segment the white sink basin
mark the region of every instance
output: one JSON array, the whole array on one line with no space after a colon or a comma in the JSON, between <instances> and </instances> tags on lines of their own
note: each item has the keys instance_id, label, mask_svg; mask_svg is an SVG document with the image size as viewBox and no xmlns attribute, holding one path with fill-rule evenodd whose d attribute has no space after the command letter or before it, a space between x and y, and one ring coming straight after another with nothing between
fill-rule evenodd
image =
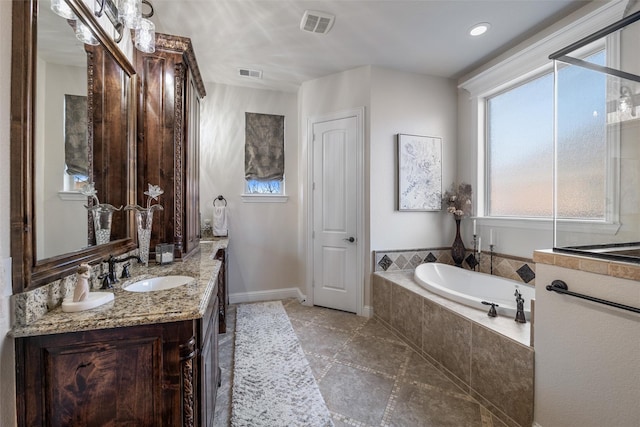
<instances>
[{"instance_id":1,"label":"white sink basin","mask_svg":"<svg viewBox=\"0 0 640 427\"><path fill-rule=\"evenodd\" d=\"M124 290L132 292L147 292L165 290L181 286L194 281L193 277L185 276L160 276L162 277L157 277L139 280L128 285L123 288Z\"/></svg>"},{"instance_id":2,"label":"white sink basin","mask_svg":"<svg viewBox=\"0 0 640 427\"><path fill-rule=\"evenodd\" d=\"M86 299L83 301L73 302L73 296L65 298L62 303L62 310L65 312L77 312L91 309L107 303L114 300L114 294L110 292L89 292Z\"/></svg>"}]
</instances>

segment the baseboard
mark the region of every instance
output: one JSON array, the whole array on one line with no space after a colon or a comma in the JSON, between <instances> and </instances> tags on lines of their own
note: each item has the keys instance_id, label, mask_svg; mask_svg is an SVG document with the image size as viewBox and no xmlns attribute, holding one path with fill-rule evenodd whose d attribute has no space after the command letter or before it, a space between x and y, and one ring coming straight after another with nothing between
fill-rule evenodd
<instances>
[{"instance_id":1,"label":"baseboard","mask_svg":"<svg viewBox=\"0 0 640 427\"><path fill-rule=\"evenodd\" d=\"M229 300L231 304L246 303L275 300L280 300L290 298L295 298L302 302L306 301L306 296L297 287L285 288L272 290L256 291L240 293L229 293Z\"/></svg>"},{"instance_id":2,"label":"baseboard","mask_svg":"<svg viewBox=\"0 0 640 427\"><path fill-rule=\"evenodd\" d=\"M373 308L374 307L365 305L363 308L362 313L361 315L368 318L372 318L374 313Z\"/></svg>"}]
</instances>

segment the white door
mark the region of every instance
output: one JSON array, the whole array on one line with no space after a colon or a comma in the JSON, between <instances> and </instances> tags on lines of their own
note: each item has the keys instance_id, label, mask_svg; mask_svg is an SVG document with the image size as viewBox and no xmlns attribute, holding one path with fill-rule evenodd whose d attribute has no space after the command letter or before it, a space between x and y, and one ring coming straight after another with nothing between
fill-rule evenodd
<instances>
[{"instance_id":1,"label":"white door","mask_svg":"<svg viewBox=\"0 0 640 427\"><path fill-rule=\"evenodd\" d=\"M358 237L356 233L358 228L357 217L357 128L358 122L356 117L348 117L339 119L312 123L313 171L313 303L312 304L357 313L357 294L359 287L357 283L357 253Z\"/></svg>"}]
</instances>

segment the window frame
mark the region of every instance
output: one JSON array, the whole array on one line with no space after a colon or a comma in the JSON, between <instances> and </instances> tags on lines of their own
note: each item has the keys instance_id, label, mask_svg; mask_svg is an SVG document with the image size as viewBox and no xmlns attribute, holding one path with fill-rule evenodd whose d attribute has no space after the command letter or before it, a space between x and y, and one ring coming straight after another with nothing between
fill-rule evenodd
<instances>
[{"instance_id":1,"label":"window frame","mask_svg":"<svg viewBox=\"0 0 640 427\"><path fill-rule=\"evenodd\" d=\"M286 203L288 200L288 196L286 193L286 173L283 177L281 184L281 193L252 193L248 192L248 180L244 179L244 188L241 197L242 201L246 203Z\"/></svg>"},{"instance_id":2,"label":"window frame","mask_svg":"<svg viewBox=\"0 0 640 427\"><path fill-rule=\"evenodd\" d=\"M487 201L488 193L485 187L488 181L486 166L487 153L486 132L486 98L548 72L553 72L553 61L548 59L548 54L561 48L584 36L617 21L624 12L624 5L620 2L612 2L596 8L577 18L570 17L539 36L513 48L477 72L461 80L457 88L467 91L470 99L470 137L476 154L475 173L471 171L471 182L475 181L477 197L475 218L480 225L537 230L553 230L553 216L542 218L516 217L487 217ZM600 233L615 234L620 227L619 218L619 184L614 180L607 183L607 193L616 198L613 204L607 204L611 209L605 209L605 221L581 220L557 220L564 223L562 229L578 232L593 232L595 226ZM611 63L619 58L619 50L614 42L606 45L607 53L607 63ZM619 142L615 132L610 125L607 132L611 139ZM608 144L607 149L610 154L615 154L617 144ZM608 174L616 170L616 166L610 163ZM617 156L609 155L610 160Z\"/></svg>"}]
</instances>

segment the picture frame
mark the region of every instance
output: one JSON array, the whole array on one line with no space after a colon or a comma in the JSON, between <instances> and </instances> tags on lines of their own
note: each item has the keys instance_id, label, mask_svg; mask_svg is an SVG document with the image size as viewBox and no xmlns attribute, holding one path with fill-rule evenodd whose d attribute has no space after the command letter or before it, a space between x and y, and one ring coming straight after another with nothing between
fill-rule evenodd
<instances>
[{"instance_id":1,"label":"picture frame","mask_svg":"<svg viewBox=\"0 0 640 427\"><path fill-rule=\"evenodd\" d=\"M437 211L442 209L442 139L437 137L403 134L397 134L397 211Z\"/></svg>"}]
</instances>

